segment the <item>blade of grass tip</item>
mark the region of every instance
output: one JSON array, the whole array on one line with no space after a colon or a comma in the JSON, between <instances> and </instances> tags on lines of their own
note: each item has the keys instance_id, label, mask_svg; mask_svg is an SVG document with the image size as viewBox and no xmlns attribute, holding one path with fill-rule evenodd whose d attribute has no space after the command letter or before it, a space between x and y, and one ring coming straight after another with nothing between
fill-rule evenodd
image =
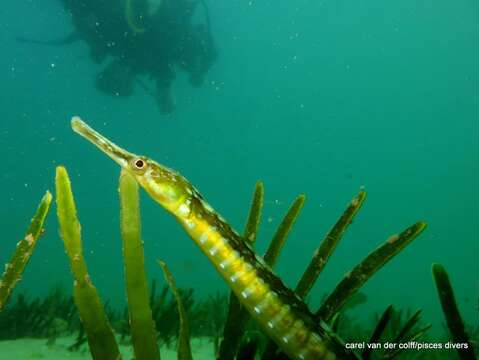
<instances>
[{"instance_id":1,"label":"blade of grass tip","mask_svg":"<svg viewBox=\"0 0 479 360\"><path fill-rule=\"evenodd\" d=\"M432 324L428 324L422 328L404 337L401 341L403 343L408 343L412 341L416 341L420 339L432 326ZM398 348L394 350L392 350L388 353L384 354L383 353L382 360L386 360L386 359L390 360L395 358L405 351L405 349L403 348Z\"/></svg>"},{"instance_id":2,"label":"blade of grass tip","mask_svg":"<svg viewBox=\"0 0 479 360\"><path fill-rule=\"evenodd\" d=\"M378 248L372 252L359 264L346 274L333 291L327 298L320 308L316 313L316 318L329 322L333 315L341 309L341 308L356 291L362 286L381 268L389 261L400 252L418 236L428 225L424 222L419 222L404 230L401 234L392 236L383 244Z\"/></svg>"},{"instance_id":3,"label":"blade of grass tip","mask_svg":"<svg viewBox=\"0 0 479 360\"><path fill-rule=\"evenodd\" d=\"M253 196L252 204L250 208L245 228L244 235L244 239L253 245L255 243L258 230L260 222L261 216L264 200L264 187L263 182L257 181L255 186L255 190Z\"/></svg>"},{"instance_id":4,"label":"blade of grass tip","mask_svg":"<svg viewBox=\"0 0 479 360\"><path fill-rule=\"evenodd\" d=\"M400 331L397 335L393 342L396 343L400 343L418 322L420 318L422 311L421 309L418 309L409 319L404 325Z\"/></svg>"},{"instance_id":5,"label":"blade of grass tip","mask_svg":"<svg viewBox=\"0 0 479 360\"><path fill-rule=\"evenodd\" d=\"M96 289L93 284L89 276L86 263L84 259L81 240L81 229L71 188L70 180L67 172L64 167L57 167L56 172L57 214L60 227L60 232L70 263L71 269L74 279L73 295L75 304L86 333L91 354L94 360L116 360L121 359L119 350L112 329L109 324L100 299Z\"/></svg>"},{"instance_id":6,"label":"blade of grass tip","mask_svg":"<svg viewBox=\"0 0 479 360\"><path fill-rule=\"evenodd\" d=\"M23 239L19 241L9 263L5 264L5 270L0 281L0 311L3 309L11 295L16 285L21 279L21 277L30 259L39 238L43 233L43 226L49 211L52 199L51 193L47 191L41 200L36 212L31 222Z\"/></svg>"},{"instance_id":7,"label":"blade of grass tip","mask_svg":"<svg viewBox=\"0 0 479 360\"><path fill-rule=\"evenodd\" d=\"M129 174L126 171L122 170L120 175L119 186L121 217L121 231L123 242L123 253L125 269L125 279L132 340L136 360L160 360L160 354L156 340L156 331L150 306L150 302L147 279L144 263L144 252L141 237L141 224L139 202L138 185L135 179Z\"/></svg>"},{"instance_id":8,"label":"blade of grass tip","mask_svg":"<svg viewBox=\"0 0 479 360\"><path fill-rule=\"evenodd\" d=\"M428 324L423 327L413 332L409 335L405 337L404 338L402 341L404 343L417 340L424 336L427 332L428 330L432 328L432 324Z\"/></svg>"},{"instance_id":9,"label":"blade of grass tip","mask_svg":"<svg viewBox=\"0 0 479 360\"><path fill-rule=\"evenodd\" d=\"M305 200L305 196L300 194L296 199L281 222L265 254L264 259L267 264L272 267L274 266L285 243L286 239L300 212ZM263 360L271 360L284 355L278 355L278 346L272 340L268 340L261 358Z\"/></svg>"},{"instance_id":10,"label":"blade of grass tip","mask_svg":"<svg viewBox=\"0 0 479 360\"><path fill-rule=\"evenodd\" d=\"M296 199L290 208L280 224L266 252L264 256L264 260L269 266L274 267L275 264L283 247L287 237L293 226L304 204L305 199L305 195L299 195Z\"/></svg>"},{"instance_id":11,"label":"blade of grass tip","mask_svg":"<svg viewBox=\"0 0 479 360\"><path fill-rule=\"evenodd\" d=\"M383 334L386 327L390 320L393 313L393 306L389 305L383 313L374 330L370 338L368 343L371 344L379 342ZM368 360L370 357L373 349L366 347L362 353L362 360Z\"/></svg>"},{"instance_id":12,"label":"blade of grass tip","mask_svg":"<svg viewBox=\"0 0 479 360\"><path fill-rule=\"evenodd\" d=\"M223 332L223 338L220 344L217 356L217 360L225 360L234 358L237 354L246 325L251 317L246 309L242 308L236 296L232 291L229 297L229 304L227 316ZM252 203L249 212L244 232L243 238L252 245L255 243L259 226L264 200L264 186L262 182L258 181L255 186Z\"/></svg>"},{"instance_id":13,"label":"blade of grass tip","mask_svg":"<svg viewBox=\"0 0 479 360\"><path fill-rule=\"evenodd\" d=\"M174 279L165 262L158 260L157 261L162 269L166 280L171 290L176 301L178 310L180 326L178 338L177 351L177 356L178 360L192 360L192 355L190 343L190 336L188 324L186 311L183 304L180 294L178 290Z\"/></svg>"},{"instance_id":14,"label":"blade of grass tip","mask_svg":"<svg viewBox=\"0 0 479 360\"><path fill-rule=\"evenodd\" d=\"M299 195L290 208L280 224L264 256L264 260L269 266L274 267L275 264L283 247L288 235L292 228L304 204L305 199L305 195ZM278 347L274 341L268 340L261 358L263 360L271 360L284 355L278 355Z\"/></svg>"},{"instance_id":15,"label":"blade of grass tip","mask_svg":"<svg viewBox=\"0 0 479 360\"><path fill-rule=\"evenodd\" d=\"M357 196L352 199L347 208L333 227L322 241L318 249L315 253L311 261L303 274L296 287L296 292L300 297L305 298L310 291L338 244L349 225L351 224L355 216L362 205L366 197L366 191L361 190Z\"/></svg>"},{"instance_id":16,"label":"blade of grass tip","mask_svg":"<svg viewBox=\"0 0 479 360\"><path fill-rule=\"evenodd\" d=\"M456 303L454 292L447 273L444 267L440 264L432 264L432 271L438 294L444 315L446 319L447 325L452 336L453 342L458 343L466 344L467 348L463 349L458 349L459 358L463 360L475 360L476 358L473 347L471 343L468 335L465 329L464 323Z\"/></svg>"}]
</instances>

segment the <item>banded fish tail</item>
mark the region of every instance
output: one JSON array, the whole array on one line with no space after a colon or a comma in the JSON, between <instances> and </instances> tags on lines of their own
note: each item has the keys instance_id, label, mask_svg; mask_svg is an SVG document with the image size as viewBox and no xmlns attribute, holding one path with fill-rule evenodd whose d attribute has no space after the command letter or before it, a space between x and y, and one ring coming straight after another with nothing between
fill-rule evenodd
<instances>
[{"instance_id":1,"label":"banded fish tail","mask_svg":"<svg viewBox=\"0 0 479 360\"><path fill-rule=\"evenodd\" d=\"M294 360L330 360L339 359L343 360L358 359L356 354L345 348L344 343L323 323L318 323L306 304L287 286L283 282L241 236L230 227L228 223L207 204L202 197L190 183L184 193L188 194L179 208L173 214L207 257L235 294L240 302L284 353ZM186 184L188 180L184 179L175 182Z\"/></svg>"}]
</instances>

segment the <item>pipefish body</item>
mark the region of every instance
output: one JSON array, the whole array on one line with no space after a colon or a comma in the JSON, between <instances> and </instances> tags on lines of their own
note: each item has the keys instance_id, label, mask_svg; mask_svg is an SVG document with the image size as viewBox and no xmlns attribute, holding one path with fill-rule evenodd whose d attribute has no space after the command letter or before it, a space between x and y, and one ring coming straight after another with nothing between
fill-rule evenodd
<instances>
[{"instance_id":1,"label":"pipefish body","mask_svg":"<svg viewBox=\"0 0 479 360\"><path fill-rule=\"evenodd\" d=\"M242 304L265 331L289 357L295 360L311 360L358 359L357 355L345 349L342 343L328 328L325 324L317 322L304 302L276 276L241 236L236 233L220 215L215 212L188 180L176 172L144 156L138 156L119 147L88 126L79 117L74 117L71 122L73 130L91 142L131 174L153 199L173 215L212 263Z\"/></svg>"}]
</instances>

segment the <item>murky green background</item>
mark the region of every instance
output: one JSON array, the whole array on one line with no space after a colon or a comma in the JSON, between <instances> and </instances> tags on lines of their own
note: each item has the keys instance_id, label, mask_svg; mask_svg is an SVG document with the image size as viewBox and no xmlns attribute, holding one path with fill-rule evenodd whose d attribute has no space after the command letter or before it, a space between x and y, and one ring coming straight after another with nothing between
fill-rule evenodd
<instances>
[{"instance_id":1,"label":"murky green background","mask_svg":"<svg viewBox=\"0 0 479 360\"><path fill-rule=\"evenodd\" d=\"M0 10L0 148L2 163L0 178L0 263L6 262L45 189L53 189L54 168L59 164L66 165L71 175L84 232L84 243L92 277L103 297L120 304L124 303L123 274L118 219L117 166L69 130L70 116L79 115L104 134L131 151L147 155L183 173L237 230L243 227L256 179L265 180L266 204L258 247L262 253L281 217L297 194L306 193L307 203L281 257L277 272L293 286L320 240L362 185L368 190L368 199L315 288L310 302L315 308L322 297L352 266L391 235L422 218L430 223L426 232L364 287L370 301L356 310L367 317L391 303L401 307L424 308L424 319L438 323L442 317L430 273L431 262L443 263L449 272L467 322L477 318L479 280L477 260L479 249L477 231L479 203L479 4L472 0L444 1L305 1L208 1L219 57L202 89L192 89L183 75L174 84L178 110L171 116L161 116L155 103L140 87L130 99L115 99L98 92L92 84L99 68L90 61L86 45L80 42L63 48L17 43L16 35L50 39L68 34L72 27L68 16L56 0L21 0L2 3ZM154 260L166 260L181 287L194 287L201 296L228 289L171 217L144 195L142 207L149 277L162 278ZM71 279L53 211L42 239L17 291L43 295L57 283L70 287Z\"/></svg>"}]
</instances>

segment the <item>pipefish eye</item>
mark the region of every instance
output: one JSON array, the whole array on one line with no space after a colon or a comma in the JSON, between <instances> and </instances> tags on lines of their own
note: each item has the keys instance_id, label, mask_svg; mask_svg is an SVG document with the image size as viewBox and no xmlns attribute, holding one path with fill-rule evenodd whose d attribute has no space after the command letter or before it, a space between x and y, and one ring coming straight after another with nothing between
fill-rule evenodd
<instances>
[{"instance_id":1,"label":"pipefish eye","mask_svg":"<svg viewBox=\"0 0 479 360\"><path fill-rule=\"evenodd\" d=\"M139 158L132 160L132 164L134 168L134 169L139 170L144 170L146 167L146 163L143 159Z\"/></svg>"}]
</instances>

